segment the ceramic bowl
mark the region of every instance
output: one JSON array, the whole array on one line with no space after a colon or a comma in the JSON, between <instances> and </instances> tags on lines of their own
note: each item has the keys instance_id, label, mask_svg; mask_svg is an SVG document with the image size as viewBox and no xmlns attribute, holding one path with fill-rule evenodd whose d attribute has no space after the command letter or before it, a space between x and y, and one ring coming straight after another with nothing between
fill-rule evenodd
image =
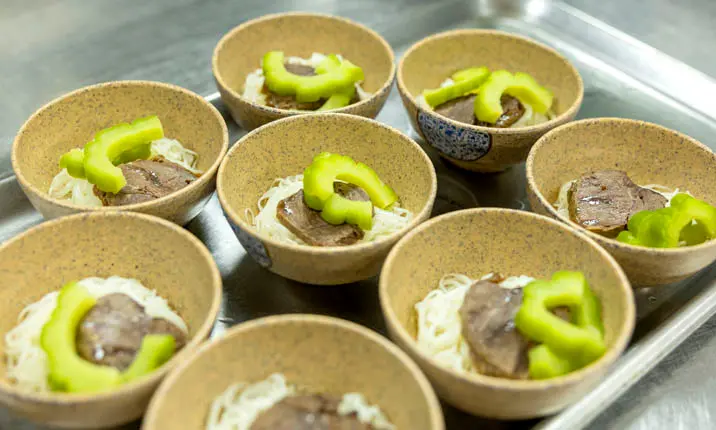
<instances>
[{"instance_id":1,"label":"ceramic bowl","mask_svg":"<svg viewBox=\"0 0 716 430\"><path fill-rule=\"evenodd\" d=\"M156 290L187 323L191 335L188 344L164 366L148 375L113 391L97 394L36 393L20 390L7 379L5 356L0 362L0 403L18 415L32 421L65 428L101 428L115 426L137 419L142 415L155 389L167 371L190 356L209 335L220 306L222 285L219 271L206 247L190 233L170 222L147 215L116 211L107 213L84 213L53 220L32 228L0 246L0 332L3 336L0 351L4 356L5 346L4 335L15 326L20 310L51 292L59 290L67 282L96 276L100 277L119 276L138 279L145 287Z\"/></svg>"},{"instance_id":2,"label":"ceramic bowl","mask_svg":"<svg viewBox=\"0 0 716 430\"><path fill-rule=\"evenodd\" d=\"M145 417L143 430L179 428L190 430L204 429L211 402L231 385L240 382L257 382L276 372L284 374L288 383L304 388L307 392L340 395L350 392L361 392L369 403L378 405L397 429L428 430L443 430L444 424L441 409L434 391L419 369L405 354L383 337L359 325L335 318L312 315L284 315L264 318L241 324L231 329L218 339L202 347L200 352L177 368L164 382L153 399Z\"/></svg>"},{"instance_id":3,"label":"ceramic bowl","mask_svg":"<svg viewBox=\"0 0 716 430\"><path fill-rule=\"evenodd\" d=\"M216 170L228 147L228 132L224 120L215 108L198 95L177 86L150 81L121 81L100 84L82 88L49 102L33 114L24 124L15 138L12 148L12 166L22 188L32 204L44 217L48 219L84 211L100 211L117 210L141 212L167 219L182 225L187 223L201 211L214 190ZM147 202L117 207L88 208L52 198L47 193L53 178L60 170L58 165L61 155L74 148L83 147L100 130L124 122L129 122L147 115L157 115L161 120L166 137L179 140L183 145L199 153L198 168L204 171L200 178L186 187L167 196Z\"/></svg>"},{"instance_id":4,"label":"ceramic bowl","mask_svg":"<svg viewBox=\"0 0 716 430\"><path fill-rule=\"evenodd\" d=\"M499 419L524 419L547 415L558 411L578 399L597 385L628 344L635 322L635 309L633 293L625 275L614 259L592 240L561 223L540 215L513 210L492 208L457 211L432 219L407 234L390 252L380 277L379 292L381 306L391 338L415 360L431 381L439 396L449 403L471 414ZM524 275L547 279L557 270L576 270L584 273L592 289L601 301L607 351L600 359L585 368L557 378L545 380L516 380L456 372L441 365L419 348L416 341L417 321L414 305L425 297L428 292L437 288L440 277L452 273L461 273L476 279L492 271L508 275Z\"/></svg>"},{"instance_id":5,"label":"ceramic bowl","mask_svg":"<svg viewBox=\"0 0 716 430\"><path fill-rule=\"evenodd\" d=\"M578 71L567 59L553 49L521 36L494 30L464 29L445 32L430 36L418 42L407 50L400 61L397 75L398 88L409 117L414 129L447 160L464 169L483 172L501 171L525 160L531 146L546 132L573 119L579 110L583 97L583 83ZM452 120L431 110L420 107L416 99L426 89L436 88L455 71L465 68L485 65L491 70L505 69L512 72L527 72L555 94L555 103L553 107L556 117L546 123L525 127L504 129L470 125Z\"/></svg>"},{"instance_id":6,"label":"ceramic bowl","mask_svg":"<svg viewBox=\"0 0 716 430\"><path fill-rule=\"evenodd\" d=\"M374 31L362 25L344 18L314 13L281 13L261 17L244 23L234 28L221 39L215 49L212 61L212 69L220 95L235 121L244 129L250 130L283 117L313 112L278 109L253 103L242 96L246 77L260 67L262 58L268 51L281 50L288 56L310 57L312 53L340 54L363 69L365 77L362 87L373 96L357 103L331 111L375 118L387 100L395 75L394 54L388 43Z\"/></svg>"},{"instance_id":7,"label":"ceramic bowl","mask_svg":"<svg viewBox=\"0 0 716 430\"><path fill-rule=\"evenodd\" d=\"M615 257L634 286L652 286L668 284L687 278L716 260L716 240L693 246L669 249L659 249L628 245L586 230L566 217L558 214L552 203L556 201L561 185L591 171L606 169L624 170L634 182L641 185L656 184L688 191L696 197L716 206L716 154L709 148L684 134L653 124L629 119L604 118L578 121L550 132L537 142L530 153L526 166L529 202L534 211L553 217L569 224L596 241Z\"/></svg>"},{"instance_id":8,"label":"ceramic bowl","mask_svg":"<svg viewBox=\"0 0 716 430\"><path fill-rule=\"evenodd\" d=\"M241 244L259 264L284 277L309 284L334 285L358 281L377 275L388 251L402 235L429 217L436 195L437 185L434 167L424 151L413 141L399 131L371 120L352 115L328 113L295 116L271 123L246 135L234 145L220 167L217 179L217 190L221 204ZM414 216L406 228L391 235L372 242L362 242L347 246L323 247L289 244L258 233L247 219L247 209L257 214L257 201L272 185L276 179L301 174L317 154L324 151L346 155L373 168L384 182L394 189L399 196L401 206L411 211Z\"/></svg>"}]
</instances>

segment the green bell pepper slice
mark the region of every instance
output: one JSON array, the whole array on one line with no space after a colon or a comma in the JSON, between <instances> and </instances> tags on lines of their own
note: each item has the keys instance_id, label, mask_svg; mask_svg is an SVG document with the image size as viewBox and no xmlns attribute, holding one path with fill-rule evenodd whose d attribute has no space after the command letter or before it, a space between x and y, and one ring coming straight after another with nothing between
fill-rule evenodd
<instances>
[{"instance_id":1,"label":"green bell pepper slice","mask_svg":"<svg viewBox=\"0 0 716 430\"><path fill-rule=\"evenodd\" d=\"M621 232L617 237L618 241L633 245L660 248L669 248L678 247L683 240L687 246L698 244L716 238L716 207L684 193L680 193L673 197L670 203L670 207L654 210L647 210L636 213L628 221L626 230Z\"/></svg>"},{"instance_id":2,"label":"green bell pepper slice","mask_svg":"<svg viewBox=\"0 0 716 430\"><path fill-rule=\"evenodd\" d=\"M531 379L548 379L567 374L575 369L573 362L557 354L545 344L542 344L532 348L528 352L528 371Z\"/></svg>"},{"instance_id":3,"label":"green bell pepper slice","mask_svg":"<svg viewBox=\"0 0 716 430\"><path fill-rule=\"evenodd\" d=\"M583 274L579 272L560 271L555 273L550 281L542 280L533 281L523 289L523 302L515 317L515 326L527 338L545 345L555 354L571 363L572 368L580 368L594 361L603 355L606 349L602 333L601 319L598 299L591 292ZM573 322L566 322L548 310L560 306L568 306L572 312Z\"/></svg>"},{"instance_id":4,"label":"green bell pepper slice","mask_svg":"<svg viewBox=\"0 0 716 430\"><path fill-rule=\"evenodd\" d=\"M423 91L423 96L427 104L433 108L454 99L458 98L478 89L488 78L490 74L489 70L484 67L455 72L461 77L454 84L440 88Z\"/></svg>"},{"instance_id":5,"label":"green bell pepper slice","mask_svg":"<svg viewBox=\"0 0 716 430\"><path fill-rule=\"evenodd\" d=\"M73 177L81 179L85 178L84 163L84 150L77 148L75 148L61 156L59 163L60 169L67 169L68 174Z\"/></svg>"},{"instance_id":6,"label":"green bell pepper slice","mask_svg":"<svg viewBox=\"0 0 716 430\"><path fill-rule=\"evenodd\" d=\"M77 329L83 317L97 302L84 287L76 283L69 283L63 287L58 296L57 305L53 311L49 320L42 328L40 339L40 344L48 359L48 380L53 390L75 393L84 392L97 392L109 390L121 384L121 376L119 371L113 367L97 365L81 358L76 352L76 335Z\"/></svg>"},{"instance_id":7,"label":"green bell pepper slice","mask_svg":"<svg viewBox=\"0 0 716 430\"><path fill-rule=\"evenodd\" d=\"M141 346L129 368L128 367L122 375L122 381L126 383L150 373L158 368L168 361L175 354L176 343L175 339L172 335L166 334L148 334L143 337Z\"/></svg>"},{"instance_id":8,"label":"green bell pepper slice","mask_svg":"<svg viewBox=\"0 0 716 430\"><path fill-rule=\"evenodd\" d=\"M361 81L365 78L362 69L349 61L344 59L338 67L326 70L314 76L300 76L287 71L284 64L284 53L280 51L271 51L264 55L262 65L266 86L274 93L285 96L293 94L298 102L313 102L323 98L328 99L334 94L357 82Z\"/></svg>"},{"instance_id":9,"label":"green bell pepper slice","mask_svg":"<svg viewBox=\"0 0 716 430\"><path fill-rule=\"evenodd\" d=\"M348 156L323 152L314 158L313 162L305 169L303 182L304 200L307 205L313 209L321 211L322 218L327 222L333 224L339 224L346 222L357 225L366 231L372 227L372 204L383 209L387 208L398 200L397 194L381 180L375 171L363 163L356 162ZM349 200L333 191L336 180L344 181L362 188L370 198L371 202L358 202Z\"/></svg>"},{"instance_id":10,"label":"green bell pepper slice","mask_svg":"<svg viewBox=\"0 0 716 430\"><path fill-rule=\"evenodd\" d=\"M478 120L494 124L503 113L501 98L504 93L516 98L523 104L529 104L537 113L544 114L551 108L553 101L553 94L547 89L539 85L535 79L528 74L519 72L514 75L504 69L493 72L481 87L474 104L475 114Z\"/></svg>"}]
</instances>

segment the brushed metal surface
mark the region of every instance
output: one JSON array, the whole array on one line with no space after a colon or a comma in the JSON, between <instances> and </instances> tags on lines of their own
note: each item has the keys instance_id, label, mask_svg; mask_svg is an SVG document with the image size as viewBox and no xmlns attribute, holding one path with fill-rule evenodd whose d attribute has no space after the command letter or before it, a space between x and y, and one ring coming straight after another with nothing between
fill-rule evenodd
<instances>
[{"instance_id":1,"label":"brushed metal surface","mask_svg":"<svg viewBox=\"0 0 716 430\"><path fill-rule=\"evenodd\" d=\"M209 64L213 47L224 32L244 20L270 12L289 10L314 10L351 17L376 29L395 47L397 57L412 42L431 33L454 27L494 27L526 34L558 48L575 62L586 81L586 98L580 117L605 116L633 117L658 122L690 134L715 148L716 84L707 76L681 63L687 63L715 76L716 70L710 48L716 32L711 23L716 19L716 1L688 0L673 6L668 0L601 1L569 0L588 15L566 4L544 0L410 1L295 1L161 0L155 1L3 0L0 6L0 85L3 94L0 121L0 242L42 220L23 196L9 169L9 146L16 130L34 110L52 98L84 85L115 79L148 79L176 83L206 96L215 92ZM712 267L690 282L638 294L640 321L633 347L605 383L578 406L540 425L546 428L575 428L590 424L589 428L713 428L716 386L709 357L716 351L712 318L650 372L650 368L713 313L716 301L713 285L716 267ZM374 281L365 281L334 292L296 284L264 271L249 259L233 236L214 198L207 208L188 228L207 243L222 271L227 297L217 330L248 319L274 313L305 311L337 315L385 331L378 311ZM523 168L517 168L500 175L485 176L453 171L428 150L439 172L440 192L438 212L479 205L525 208ZM536 421L505 423L473 418L446 406L448 428L530 428ZM411 129L395 91L378 119L406 131ZM41 430L0 410L0 429ZM611 29L593 17L618 27L637 39ZM682 61L676 61L637 40L644 41ZM243 133L231 123L232 142ZM601 413L622 392L618 402ZM646 373L640 384L631 385Z\"/></svg>"}]
</instances>

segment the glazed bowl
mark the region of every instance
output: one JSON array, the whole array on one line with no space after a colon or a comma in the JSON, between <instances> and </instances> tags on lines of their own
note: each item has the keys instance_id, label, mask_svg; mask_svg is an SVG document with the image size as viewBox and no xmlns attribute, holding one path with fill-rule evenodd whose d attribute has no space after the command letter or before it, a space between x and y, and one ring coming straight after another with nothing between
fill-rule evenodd
<instances>
[{"instance_id":1,"label":"glazed bowl","mask_svg":"<svg viewBox=\"0 0 716 430\"><path fill-rule=\"evenodd\" d=\"M358 281L377 275L388 251L402 235L429 217L436 196L437 186L435 170L429 158L417 144L399 131L369 119L343 114L328 113L296 116L276 121L246 135L233 146L220 166L217 181L217 191L221 205L241 244L260 265L284 277L309 284L334 285ZM272 185L276 179L301 174L311 163L314 157L324 151L346 155L373 168L384 182L394 189L399 197L401 206L413 212L413 218L405 228L390 235L371 242L363 242L345 246L331 246L321 247L286 243L257 232L247 219L247 210L257 211L257 201Z\"/></svg>"},{"instance_id":2,"label":"glazed bowl","mask_svg":"<svg viewBox=\"0 0 716 430\"><path fill-rule=\"evenodd\" d=\"M496 172L525 161L531 146L546 132L573 119L579 110L583 97L583 82L576 68L565 58L553 49L521 36L500 31L476 29L464 29L445 32L429 36L410 47L399 62L397 76L398 88L414 130L445 159L463 169L482 172ZM553 92L555 97L554 111L556 116L550 121L537 125L515 128L496 128L471 125L456 121L420 106L416 98L426 89L436 88L456 70L486 65L490 70L506 69L511 72L525 72L534 77L539 83Z\"/></svg>"},{"instance_id":3,"label":"glazed bowl","mask_svg":"<svg viewBox=\"0 0 716 430\"><path fill-rule=\"evenodd\" d=\"M407 234L390 252L380 277L379 291L380 301L390 337L418 363L432 383L438 395L448 403L471 414L498 419L526 419L552 414L572 403L595 387L627 346L635 324L635 309L633 293L626 276L613 258L592 240L561 223L540 215L508 209L482 208L453 212L430 220ZM417 318L414 307L430 291L436 288L441 277L451 273L460 273L476 279L490 272L498 272L508 276L526 275L547 280L557 270L574 270L583 272L592 290L601 301L607 351L600 359L586 367L563 376L544 380L516 380L454 371L440 364L418 347L416 340Z\"/></svg>"},{"instance_id":4,"label":"glazed bowl","mask_svg":"<svg viewBox=\"0 0 716 430\"><path fill-rule=\"evenodd\" d=\"M21 187L34 207L47 219L85 211L102 212L113 210L141 212L161 217L182 225L186 224L201 211L215 189L215 176L218 166L228 147L228 129L218 110L197 94L173 85L147 81L119 81L85 87L53 100L34 113L25 123L17 134L12 147L12 166ZM197 167L204 172L197 180L180 190L155 200L123 206L94 208L76 205L67 201L51 198L47 192L54 176L60 172L58 161L62 155L73 148L82 147L100 130L124 122L129 122L148 115L157 115L162 123L166 137L179 140L183 145L199 154Z\"/></svg>"},{"instance_id":5,"label":"glazed bowl","mask_svg":"<svg viewBox=\"0 0 716 430\"><path fill-rule=\"evenodd\" d=\"M266 53L273 50L282 50L288 56L310 57L312 53L339 54L362 68L365 76L362 87L373 96L356 103L331 111L375 118L387 100L395 77L394 53L388 43L374 31L362 25L347 19L323 14L293 12L268 15L243 23L224 35L215 48L212 60L212 70L221 97L235 121L245 130L251 130L272 121L294 115L309 114L313 112L279 109L254 103L243 97L244 81L249 74L261 67L261 60Z\"/></svg>"},{"instance_id":6,"label":"glazed bowl","mask_svg":"<svg viewBox=\"0 0 716 430\"><path fill-rule=\"evenodd\" d=\"M37 393L20 390L7 379L5 356L0 365L0 403L18 415L32 421L65 428L102 428L116 426L139 418L143 413L154 391L168 370L189 357L209 335L220 306L222 284L218 269L206 247L190 233L170 222L143 214L116 211L104 213L83 213L46 222L30 229L0 246L0 331L3 335L0 351L5 355L4 334L15 326L21 309L58 289L68 282L93 277L119 276L138 279L145 287L156 290L187 323L189 330L189 341L170 361L150 374L111 391L95 394Z\"/></svg>"},{"instance_id":7,"label":"glazed bowl","mask_svg":"<svg viewBox=\"0 0 716 430\"><path fill-rule=\"evenodd\" d=\"M687 278L716 260L716 239L694 246L666 249L660 249L628 245L586 230L567 217L561 216L551 204L556 201L561 185L591 171L614 169L625 171L634 182L641 185L656 184L689 192L697 198L716 206L716 154L709 148L689 136L654 124L628 119L604 118L577 121L548 133L533 147L526 164L529 202L534 211L553 217L577 229L594 240L615 257L634 286L654 286L667 284Z\"/></svg>"},{"instance_id":8,"label":"glazed bowl","mask_svg":"<svg viewBox=\"0 0 716 430\"><path fill-rule=\"evenodd\" d=\"M432 388L417 366L398 348L383 337L368 329L353 323L330 317L296 314L261 318L233 327L219 338L205 345L192 358L176 368L159 388L148 409L142 428L148 430L179 428L190 430L204 429L211 402L231 385L240 382L257 382L276 372L284 374L288 382L312 393L325 393L340 395L350 392L362 393L369 403L378 405L397 429L426 430L443 430L444 426L441 408Z\"/></svg>"}]
</instances>

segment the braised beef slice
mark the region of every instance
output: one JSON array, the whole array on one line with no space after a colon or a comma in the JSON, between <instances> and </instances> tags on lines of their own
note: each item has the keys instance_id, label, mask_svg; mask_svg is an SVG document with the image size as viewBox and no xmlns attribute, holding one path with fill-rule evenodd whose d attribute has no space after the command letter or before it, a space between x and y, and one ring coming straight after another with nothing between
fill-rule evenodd
<instances>
[{"instance_id":1,"label":"braised beef slice","mask_svg":"<svg viewBox=\"0 0 716 430\"><path fill-rule=\"evenodd\" d=\"M299 190L297 193L279 202L276 213L278 221L307 244L317 246L337 246L354 244L363 238L364 234L362 230L356 226L349 224L334 225L327 222L321 217L320 212L312 209L305 204L303 190ZM334 189L348 199L358 201L368 201L369 197L363 190L353 185L340 183L334 183Z\"/></svg>"},{"instance_id":2,"label":"braised beef slice","mask_svg":"<svg viewBox=\"0 0 716 430\"><path fill-rule=\"evenodd\" d=\"M287 397L269 409L260 414L251 426L251 430L371 430L372 426L360 422L354 414L344 416L338 415L338 409L341 399L337 397L315 394L311 395L300 395Z\"/></svg>"},{"instance_id":3,"label":"braised beef slice","mask_svg":"<svg viewBox=\"0 0 716 430\"><path fill-rule=\"evenodd\" d=\"M77 334L77 349L80 356L86 360L97 364L111 366L121 370L127 369L131 364L140 348L143 337L148 334L171 334L176 340L176 352L186 344L186 334L174 324L164 319L158 318L153 318L145 313L144 308L127 295L119 293L115 293L100 297L94 307L89 310L80 323Z\"/></svg>"},{"instance_id":4,"label":"braised beef slice","mask_svg":"<svg viewBox=\"0 0 716 430\"><path fill-rule=\"evenodd\" d=\"M498 119L495 124L479 121L474 114L474 103L477 95L471 94L451 100L436 107L435 111L440 114L456 121L473 125L477 125L489 127L505 128L509 127L519 120L525 112L523 105L515 98L506 94L501 96L501 102L504 113Z\"/></svg>"},{"instance_id":5,"label":"braised beef slice","mask_svg":"<svg viewBox=\"0 0 716 430\"><path fill-rule=\"evenodd\" d=\"M575 181L569 191L569 206L571 218L586 229L608 236L614 236L626 228L627 223L630 217L637 212L644 210L653 210L665 207L667 199L660 194L637 185L629 178L625 172L617 170L603 170L584 174Z\"/></svg>"},{"instance_id":6,"label":"braised beef slice","mask_svg":"<svg viewBox=\"0 0 716 430\"><path fill-rule=\"evenodd\" d=\"M102 202L104 206L119 206L145 202L162 197L187 186L197 179L195 175L181 166L161 157L150 160L138 160L128 163L119 166L127 182L125 186L116 194L104 192L94 186L94 193Z\"/></svg>"},{"instance_id":7,"label":"braised beef slice","mask_svg":"<svg viewBox=\"0 0 716 430\"><path fill-rule=\"evenodd\" d=\"M474 283L467 292L460 310L464 336L476 358L477 369L483 373L480 367L485 367L484 372L489 375L513 378L525 378L527 374L527 364L526 354L529 343L516 329L514 325L514 318L522 302L522 288L509 289L503 288L489 280L481 280ZM490 366L480 366L481 361Z\"/></svg>"}]
</instances>

